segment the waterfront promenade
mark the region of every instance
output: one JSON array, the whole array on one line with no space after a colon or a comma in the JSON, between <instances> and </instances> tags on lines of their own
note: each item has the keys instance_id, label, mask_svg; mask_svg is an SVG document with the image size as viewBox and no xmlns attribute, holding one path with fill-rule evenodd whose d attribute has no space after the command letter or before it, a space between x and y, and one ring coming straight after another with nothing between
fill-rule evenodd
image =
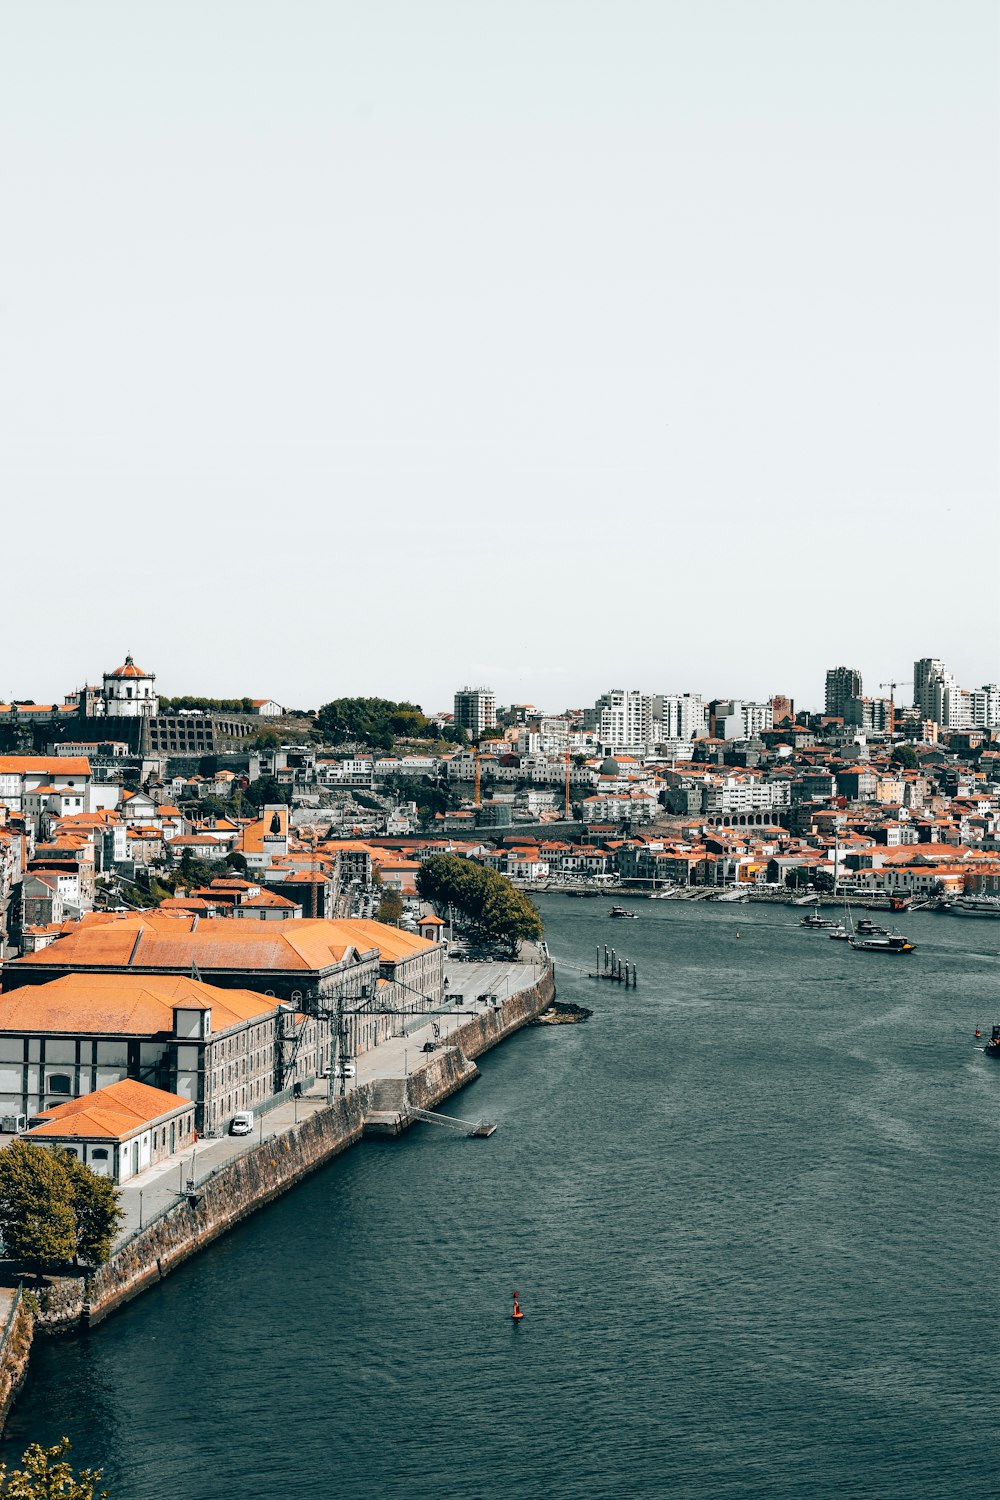
<instances>
[{"instance_id":1,"label":"waterfront promenade","mask_svg":"<svg viewBox=\"0 0 1000 1500\"><path fill-rule=\"evenodd\" d=\"M471 963L447 960L444 973L448 982L442 1010L431 1015L400 1017L399 1034L356 1058L357 1076L345 1079L345 1093L386 1080L411 1077L437 1054L422 1051L424 1044L434 1039L434 1026L438 1026L441 1046L447 1046L449 1036L466 1021L490 1008L492 1002L479 996L495 996L500 1002L535 983L543 972L545 960L531 945L525 945L524 961ZM267 1141L284 1135L327 1106L332 1081L334 1098L340 1097L340 1080L318 1080L298 1099L289 1099L258 1115L254 1131L250 1136L201 1139L192 1150L172 1156L120 1189L125 1218L116 1243L116 1247L179 1203L225 1165Z\"/></svg>"}]
</instances>

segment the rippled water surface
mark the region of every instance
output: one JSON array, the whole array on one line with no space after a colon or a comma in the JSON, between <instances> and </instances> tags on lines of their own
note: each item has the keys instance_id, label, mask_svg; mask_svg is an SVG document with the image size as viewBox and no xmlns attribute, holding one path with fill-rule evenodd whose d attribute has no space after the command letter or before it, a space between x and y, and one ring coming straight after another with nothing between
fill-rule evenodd
<instances>
[{"instance_id":1,"label":"rippled water surface","mask_svg":"<svg viewBox=\"0 0 1000 1500\"><path fill-rule=\"evenodd\" d=\"M866 957L799 928L794 910L637 902L638 922L609 922L606 902L548 898L542 904L562 997L594 1006L587 1026L526 1030L482 1061L483 1079L446 1107L501 1122L491 1140L471 1140L423 1125L398 1142L360 1146L258 1215L88 1336L40 1342L8 1432L7 1451L69 1433L77 1460L103 1464L113 1500L272 1500L276 1497L696 1497L981 1497L997 1492L992 1436L1000 1360L995 1308L998 1220L994 1182L1000 1117L1000 1065L983 1057L973 1029L1000 1019L998 923L916 914L901 926L920 946L913 958ZM637 991L589 981L570 966L592 967L596 945L608 941L640 965ZM515 1285L527 1314L520 1328L507 1319Z\"/></svg>"}]
</instances>

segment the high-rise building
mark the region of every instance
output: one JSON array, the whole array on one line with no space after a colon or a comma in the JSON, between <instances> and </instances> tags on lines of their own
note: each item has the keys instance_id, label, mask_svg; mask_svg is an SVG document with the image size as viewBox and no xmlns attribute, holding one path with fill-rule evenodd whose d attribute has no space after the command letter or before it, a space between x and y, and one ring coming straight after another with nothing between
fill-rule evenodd
<instances>
[{"instance_id":1,"label":"high-rise building","mask_svg":"<svg viewBox=\"0 0 1000 1500\"><path fill-rule=\"evenodd\" d=\"M613 753L630 751L645 753L651 750L654 740L653 711L653 697L636 690L611 689L598 699L593 710L587 710L585 717L586 727L594 729L599 744Z\"/></svg>"},{"instance_id":2,"label":"high-rise building","mask_svg":"<svg viewBox=\"0 0 1000 1500\"><path fill-rule=\"evenodd\" d=\"M848 700L863 697L863 687L861 674L855 669L843 666L839 666L828 670L826 674L825 711L828 716L844 717Z\"/></svg>"},{"instance_id":3,"label":"high-rise building","mask_svg":"<svg viewBox=\"0 0 1000 1500\"><path fill-rule=\"evenodd\" d=\"M709 704L710 721L714 726L714 735L721 739L729 740L752 739L773 727L773 716L771 703L757 703L741 700L714 700Z\"/></svg>"},{"instance_id":4,"label":"high-rise building","mask_svg":"<svg viewBox=\"0 0 1000 1500\"><path fill-rule=\"evenodd\" d=\"M969 695L970 707L971 727L992 729L1000 727L1000 686L994 683L985 685L980 689L972 690Z\"/></svg>"},{"instance_id":5,"label":"high-rise building","mask_svg":"<svg viewBox=\"0 0 1000 1500\"><path fill-rule=\"evenodd\" d=\"M847 700L843 717L846 724L859 727L864 731L876 733L888 733L892 717L892 707L890 699L880 698L866 698L858 696Z\"/></svg>"},{"instance_id":6,"label":"high-rise building","mask_svg":"<svg viewBox=\"0 0 1000 1500\"><path fill-rule=\"evenodd\" d=\"M700 694L685 693L655 695L652 700L652 714L654 722L654 731L659 741L677 740L688 741L704 737L708 731L708 708Z\"/></svg>"},{"instance_id":7,"label":"high-rise building","mask_svg":"<svg viewBox=\"0 0 1000 1500\"><path fill-rule=\"evenodd\" d=\"M496 727L496 704L495 695L492 689L485 687L474 688L466 686L454 694L454 722L456 726L465 729L472 739L478 739L486 732Z\"/></svg>"},{"instance_id":8,"label":"high-rise building","mask_svg":"<svg viewBox=\"0 0 1000 1500\"><path fill-rule=\"evenodd\" d=\"M945 675L945 663L939 659L923 658L914 662L914 703L921 711L925 718L935 717L932 707L934 701L935 685L936 680Z\"/></svg>"}]
</instances>

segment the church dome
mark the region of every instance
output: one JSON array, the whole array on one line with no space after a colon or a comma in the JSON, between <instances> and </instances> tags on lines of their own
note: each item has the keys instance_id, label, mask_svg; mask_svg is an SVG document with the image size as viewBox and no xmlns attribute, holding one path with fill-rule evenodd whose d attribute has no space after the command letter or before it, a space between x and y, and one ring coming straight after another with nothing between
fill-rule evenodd
<instances>
[{"instance_id":1,"label":"church dome","mask_svg":"<svg viewBox=\"0 0 1000 1500\"><path fill-rule=\"evenodd\" d=\"M124 663L113 672L108 674L109 677L121 679L132 679L145 678L150 675L141 670L134 662L133 657L129 653Z\"/></svg>"}]
</instances>

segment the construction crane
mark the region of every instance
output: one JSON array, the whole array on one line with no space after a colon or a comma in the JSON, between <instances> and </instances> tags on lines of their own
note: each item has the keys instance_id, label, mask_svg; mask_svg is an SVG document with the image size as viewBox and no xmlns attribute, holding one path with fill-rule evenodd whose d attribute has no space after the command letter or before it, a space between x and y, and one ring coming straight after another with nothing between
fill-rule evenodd
<instances>
[{"instance_id":1,"label":"construction crane","mask_svg":"<svg viewBox=\"0 0 1000 1500\"><path fill-rule=\"evenodd\" d=\"M572 816L571 801L571 753L568 747L565 753L565 820L570 821Z\"/></svg>"},{"instance_id":2,"label":"construction crane","mask_svg":"<svg viewBox=\"0 0 1000 1500\"><path fill-rule=\"evenodd\" d=\"M478 748L474 748L473 752L474 758L474 806L478 808L481 804L481 775L479 753Z\"/></svg>"},{"instance_id":3,"label":"construction crane","mask_svg":"<svg viewBox=\"0 0 1000 1500\"><path fill-rule=\"evenodd\" d=\"M895 729L895 694L897 687L913 685L911 680L906 681L891 681L883 682L878 685L882 688L889 686L891 691L890 702L890 715L889 728L890 738L894 737Z\"/></svg>"}]
</instances>

